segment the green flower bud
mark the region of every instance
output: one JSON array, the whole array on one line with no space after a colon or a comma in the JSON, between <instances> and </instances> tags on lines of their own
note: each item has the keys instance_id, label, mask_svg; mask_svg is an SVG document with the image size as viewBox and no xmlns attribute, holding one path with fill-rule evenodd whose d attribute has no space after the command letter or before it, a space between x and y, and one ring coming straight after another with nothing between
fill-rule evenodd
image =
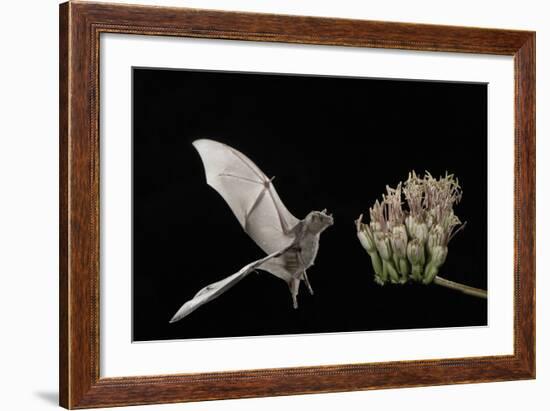
<instances>
[{"instance_id":1,"label":"green flower bud","mask_svg":"<svg viewBox=\"0 0 550 411\"><path fill-rule=\"evenodd\" d=\"M427 213L426 218L426 223L428 227L428 229L432 229L431 228L437 220L436 219L434 215L433 210L431 210Z\"/></svg>"},{"instance_id":2,"label":"green flower bud","mask_svg":"<svg viewBox=\"0 0 550 411\"><path fill-rule=\"evenodd\" d=\"M418 239L423 243L427 242L428 234L428 226L425 222L418 218L414 217L410 215L405 219L405 224L410 238Z\"/></svg>"},{"instance_id":3,"label":"green flower bud","mask_svg":"<svg viewBox=\"0 0 550 411\"><path fill-rule=\"evenodd\" d=\"M424 244L427 240L428 236L428 229L427 224L423 222L419 223L418 222L413 225L413 228L412 237L417 239L422 243Z\"/></svg>"},{"instance_id":4,"label":"green flower bud","mask_svg":"<svg viewBox=\"0 0 550 411\"><path fill-rule=\"evenodd\" d=\"M417 265L424 266L425 262L425 253L423 244L417 239L413 239L408 243L407 248L407 255L408 259L413 266Z\"/></svg>"},{"instance_id":5,"label":"green flower bud","mask_svg":"<svg viewBox=\"0 0 550 411\"><path fill-rule=\"evenodd\" d=\"M381 223L380 223L376 221L371 221L370 226L372 232L374 233L379 232L383 232L382 227Z\"/></svg>"},{"instance_id":6,"label":"green flower bud","mask_svg":"<svg viewBox=\"0 0 550 411\"><path fill-rule=\"evenodd\" d=\"M384 275L387 279L389 277L390 281L393 283L398 283L400 282L400 278L398 273L395 267L393 262L390 260L384 260L382 261L383 265L383 269Z\"/></svg>"},{"instance_id":7,"label":"green flower bud","mask_svg":"<svg viewBox=\"0 0 550 411\"><path fill-rule=\"evenodd\" d=\"M383 271L381 276L380 277L381 282L384 283L388 281L388 273L387 264L385 260L382 260L383 267ZM376 278L375 279L376 281Z\"/></svg>"},{"instance_id":8,"label":"green flower bud","mask_svg":"<svg viewBox=\"0 0 550 411\"><path fill-rule=\"evenodd\" d=\"M413 230L414 218L410 215L405 218L405 225L410 237L412 236Z\"/></svg>"},{"instance_id":9,"label":"green flower bud","mask_svg":"<svg viewBox=\"0 0 550 411\"><path fill-rule=\"evenodd\" d=\"M382 273L382 262L380 257L377 251L372 234L369 227L365 225L366 229L364 230L366 231L358 232L358 236L360 241L363 246L367 251L371 259L371 262L376 275L381 277Z\"/></svg>"},{"instance_id":10,"label":"green flower bud","mask_svg":"<svg viewBox=\"0 0 550 411\"><path fill-rule=\"evenodd\" d=\"M398 262L398 270L401 275L401 282L406 284L410 270L410 266L407 260L407 258L400 258Z\"/></svg>"},{"instance_id":11,"label":"green flower bud","mask_svg":"<svg viewBox=\"0 0 550 411\"><path fill-rule=\"evenodd\" d=\"M434 280L438 273L440 268L443 264L445 262L448 250L446 246L436 246L432 251L430 262L426 266L424 273L423 284L429 284Z\"/></svg>"},{"instance_id":12,"label":"green flower bud","mask_svg":"<svg viewBox=\"0 0 550 411\"><path fill-rule=\"evenodd\" d=\"M360 224L359 228L357 232L357 236L361 244L365 249L369 253L376 252L376 247L373 236L372 232L369 226L365 224Z\"/></svg>"},{"instance_id":13,"label":"green flower bud","mask_svg":"<svg viewBox=\"0 0 550 411\"><path fill-rule=\"evenodd\" d=\"M400 224L395 226L392 230L391 243L393 252L396 257L401 258L405 258L407 251L407 234L406 229L404 225Z\"/></svg>"},{"instance_id":14,"label":"green flower bud","mask_svg":"<svg viewBox=\"0 0 550 411\"><path fill-rule=\"evenodd\" d=\"M432 264L428 264L425 269L423 274L422 283L424 284L428 284L432 282L435 278L439 272L439 268L436 266Z\"/></svg>"},{"instance_id":15,"label":"green flower bud","mask_svg":"<svg viewBox=\"0 0 550 411\"><path fill-rule=\"evenodd\" d=\"M373 234L369 225L361 223L362 215L356 220L357 236L361 244L365 249L370 256L372 265L375 272L375 280L378 284L382 285L388 280L383 278L383 270L382 261L377 251L376 246L374 240Z\"/></svg>"},{"instance_id":16,"label":"green flower bud","mask_svg":"<svg viewBox=\"0 0 550 411\"><path fill-rule=\"evenodd\" d=\"M414 281L421 282L423 279L423 275L425 270L424 266L420 265L416 265L411 267L411 277Z\"/></svg>"},{"instance_id":17,"label":"green flower bud","mask_svg":"<svg viewBox=\"0 0 550 411\"><path fill-rule=\"evenodd\" d=\"M449 249L445 246L437 246L433 248L430 260L430 264L434 264L435 266L440 267L445 261L447 256L448 250Z\"/></svg>"},{"instance_id":18,"label":"green flower bud","mask_svg":"<svg viewBox=\"0 0 550 411\"><path fill-rule=\"evenodd\" d=\"M379 279L382 277L383 271L383 266L382 261L380 258L379 254L375 251L375 252L369 254L373 268L375 272L375 280Z\"/></svg>"},{"instance_id":19,"label":"green flower bud","mask_svg":"<svg viewBox=\"0 0 550 411\"><path fill-rule=\"evenodd\" d=\"M392 252L391 245L390 241L386 234L379 232L374 232L374 240L378 251L382 259L387 261L391 261L392 256Z\"/></svg>"},{"instance_id":20,"label":"green flower bud","mask_svg":"<svg viewBox=\"0 0 550 411\"><path fill-rule=\"evenodd\" d=\"M402 283L406 283L408 278L409 268L409 264L406 258L407 257L403 258L397 257L394 252L392 257L392 261L395 268L397 272L400 276L399 282Z\"/></svg>"},{"instance_id":21,"label":"green flower bud","mask_svg":"<svg viewBox=\"0 0 550 411\"><path fill-rule=\"evenodd\" d=\"M417 239L413 239L408 243L407 250L407 257L411 265L411 276L413 280L417 281L421 281L424 273L425 255L424 245Z\"/></svg>"},{"instance_id":22,"label":"green flower bud","mask_svg":"<svg viewBox=\"0 0 550 411\"><path fill-rule=\"evenodd\" d=\"M429 231L427 246L429 254L432 255L435 247L440 246L444 246L445 240L445 234L444 230L441 225L437 224Z\"/></svg>"}]
</instances>

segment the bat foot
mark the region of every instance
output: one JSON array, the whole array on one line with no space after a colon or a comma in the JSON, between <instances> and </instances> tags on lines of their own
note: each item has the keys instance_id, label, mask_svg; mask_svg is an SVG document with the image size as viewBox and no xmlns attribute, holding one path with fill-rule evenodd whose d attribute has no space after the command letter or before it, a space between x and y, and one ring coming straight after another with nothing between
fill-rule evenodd
<instances>
[{"instance_id":1,"label":"bat foot","mask_svg":"<svg viewBox=\"0 0 550 411\"><path fill-rule=\"evenodd\" d=\"M304 271L303 274L303 279L306 284L307 288L308 288L310 295L314 295L314 293L308 278L306 271Z\"/></svg>"}]
</instances>

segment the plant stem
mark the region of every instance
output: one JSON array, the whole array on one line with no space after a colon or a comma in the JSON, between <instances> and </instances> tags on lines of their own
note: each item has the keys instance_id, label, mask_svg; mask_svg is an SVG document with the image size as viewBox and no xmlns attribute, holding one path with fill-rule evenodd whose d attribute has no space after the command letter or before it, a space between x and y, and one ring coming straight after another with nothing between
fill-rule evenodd
<instances>
[{"instance_id":1,"label":"plant stem","mask_svg":"<svg viewBox=\"0 0 550 411\"><path fill-rule=\"evenodd\" d=\"M487 291L465 285L445 279L439 276L436 276L433 282L438 285L442 286L459 291L469 295L481 298L487 299Z\"/></svg>"}]
</instances>

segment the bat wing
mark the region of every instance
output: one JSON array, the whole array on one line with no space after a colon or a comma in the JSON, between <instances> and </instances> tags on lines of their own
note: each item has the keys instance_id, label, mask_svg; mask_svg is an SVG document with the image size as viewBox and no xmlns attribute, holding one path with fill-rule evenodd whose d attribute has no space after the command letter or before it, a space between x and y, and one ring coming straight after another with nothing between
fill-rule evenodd
<instances>
[{"instance_id":1,"label":"bat wing","mask_svg":"<svg viewBox=\"0 0 550 411\"><path fill-rule=\"evenodd\" d=\"M228 145L208 139L200 139L193 142L203 162L207 183L221 195L229 206L245 231L268 255L288 246L292 241L294 236L290 234L291 229L299 222L287 209L278 195L270 179L246 156Z\"/></svg>"},{"instance_id":2,"label":"bat wing","mask_svg":"<svg viewBox=\"0 0 550 411\"><path fill-rule=\"evenodd\" d=\"M208 302L213 300L228 290L257 268L262 268L261 266L269 261L282 255L289 247L271 254L261 259L255 261L247 265L236 273L224 279L207 286L198 291L192 299L183 304L183 305L170 320L170 323L177 322L197 309Z\"/></svg>"}]
</instances>

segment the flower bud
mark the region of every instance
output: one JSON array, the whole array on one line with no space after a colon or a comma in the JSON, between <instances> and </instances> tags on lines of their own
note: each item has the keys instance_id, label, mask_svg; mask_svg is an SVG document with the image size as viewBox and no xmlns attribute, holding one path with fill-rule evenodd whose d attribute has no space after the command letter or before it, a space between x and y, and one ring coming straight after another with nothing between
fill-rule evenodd
<instances>
[{"instance_id":1,"label":"flower bud","mask_svg":"<svg viewBox=\"0 0 550 411\"><path fill-rule=\"evenodd\" d=\"M375 272L375 279L379 284L383 284L384 283L384 279L382 278L383 274L383 265L379 255L375 250L373 253L369 253L371 260L372 265Z\"/></svg>"},{"instance_id":2,"label":"flower bud","mask_svg":"<svg viewBox=\"0 0 550 411\"><path fill-rule=\"evenodd\" d=\"M427 223L420 222L416 222L413 226L412 237L417 239L422 243L424 244L427 240L428 236L428 228L426 224Z\"/></svg>"},{"instance_id":3,"label":"flower bud","mask_svg":"<svg viewBox=\"0 0 550 411\"><path fill-rule=\"evenodd\" d=\"M414 218L410 215L408 215L405 219L405 225L408 232L410 236L412 236L413 230Z\"/></svg>"},{"instance_id":4,"label":"flower bud","mask_svg":"<svg viewBox=\"0 0 550 411\"><path fill-rule=\"evenodd\" d=\"M445 246L436 246L432 251L430 260L430 264L432 264L438 267L440 267L445 261L447 256L448 248Z\"/></svg>"},{"instance_id":5,"label":"flower bud","mask_svg":"<svg viewBox=\"0 0 550 411\"><path fill-rule=\"evenodd\" d=\"M448 250L446 246L437 246L433 248L431 255L430 261L426 266L424 273L423 284L429 284L434 280L438 273L440 268L445 261L447 254Z\"/></svg>"},{"instance_id":6,"label":"flower bud","mask_svg":"<svg viewBox=\"0 0 550 411\"><path fill-rule=\"evenodd\" d=\"M421 280L423 284L429 284L434 280L437 275L439 271L438 267L432 264L428 264L425 269Z\"/></svg>"},{"instance_id":7,"label":"flower bud","mask_svg":"<svg viewBox=\"0 0 550 411\"><path fill-rule=\"evenodd\" d=\"M357 236L361 244L365 249L369 253L376 252L376 247L373 236L372 232L369 226L365 224L360 224L359 228L357 232Z\"/></svg>"},{"instance_id":8,"label":"flower bud","mask_svg":"<svg viewBox=\"0 0 550 411\"><path fill-rule=\"evenodd\" d=\"M407 258L400 258L397 265L399 273L401 274L401 280L402 284L407 282L410 270L410 266L408 261Z\"/></svg>"},{"instance_id":9,"label":"flower bud","mask_svg":"<svg viewBox=\"0 0 550 411\"><path fill-rule=\"evenodd\" d=\"M398 273L394 265L393 261L389 260L383 260L383 270L387 279L388 276L390 280L393 283L398 283L400 282L400 278Z\"/></svg>"},{"instance_id":10,"label":"flower bud","mask_svg":"<svg viewBox=\"0 0 550 411\"><path fill-rule=\"evenodd\" d=\"M383 231L381 223L376 221L371 221L370 226L372 232L374 233L378 232L382 232Z\"/></svg>"},{"instance_id":11,"label":"flower bud","mask_svg":"<svg viewBox=\"0 0 550 411\"><path fill-rule=\"evenodd\" d=\"M392 248L394 255L398 258L405 258L407 251L407 234L405 226L401 224L394 226L392 230L391 242Z\"/></svg>"},{"instance_id":12,"label":"flower bud","mask_svg":"<svg viewBox=\"0 0 550 411\"><path fill-rule=\"evenodd\" d=\"M433 226L429 233L427 245L430 255L434 253L434 248L438 246L445 246L445 233L441 225L437 224Z\"/></svg>"},{"instance_id":13,"label":"flower bud","mask_svg":"<svg viewBox=\"0 0 550 411\"><path fill-rule=\"evenodd\" d=\"M411 273L411 279L417 282L421 282L423 279L424 269L425 271L424 266L418 265L414 265L416 266L412 266Z\"/></svg>"},{"instance_id":14,"label":"flower bud","mask_svg":"<svg viewBox=\"0 0 550 411\"><path fill-rule=\"evenodd\" d=\"M429 210L431 211L427 213L426 218L426 223L428 227L428 229L432 229L431 228L437 220L436 219L434 216L433 210Z\"/></svg>"},{"instance_id":15,"label":"flower bud","mask_svg":"<svg viewBox=\"0 0 550 411\"><path fill-rule=\"evenodd\" d=\"M374 235L374 240L378 251L380 255L383 260L390 260L392 256L392 253L390 241L386 234L377 231Z\"/></svg>"},{"instance_id":16,"label":"flower bud","mask_svg":"<svg viewBox=\"0 0 550 411\"><path fill-rule=\"evenodd\" d=\"M379 284L383 284L385 282L381 279L382 275L382 262L375 246L373 238L365 231L358 231L357 235L363 247L365 248L371 259L371 261L375 274L375 279Z\"/></svg>"},{"instance_id":17,"label":"flower bud","mask_svg":"<svg viewBox=\"0 0 550 411\"><path fill-rule=\"evenodd\" d=\"M413 266L424 266L425 262L425 253L423 244L417 239L413 239L408 243L407 248L407 255L408 259Z\"/></svg>"}]
</instances>

